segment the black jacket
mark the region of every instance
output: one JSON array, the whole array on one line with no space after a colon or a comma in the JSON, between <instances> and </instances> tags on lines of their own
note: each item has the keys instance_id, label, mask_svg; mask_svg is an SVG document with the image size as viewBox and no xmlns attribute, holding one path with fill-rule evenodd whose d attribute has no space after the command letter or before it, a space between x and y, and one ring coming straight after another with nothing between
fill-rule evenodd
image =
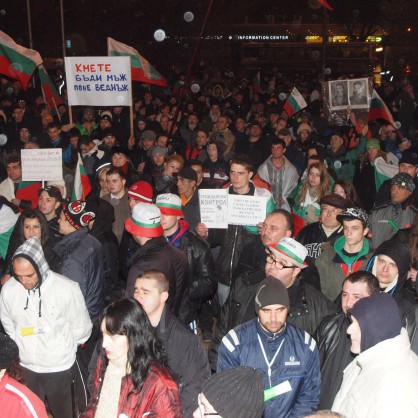
<instances>
[{"instance_id":1,"label":"black jacket","mask_svg":"<svg viewBox=\"0 0 418 418\"><path fill-rule=\"evenodd\" d=\"M193 413L197 406L197 398L210 374L208 363L205 351L198 336L192 333L190 329L186 327L165 308L160 321L156 329L168 358L168 364L174 378L178 384L185 418L192 418Z\"/></svg>"},{"instance_id":2,"label":"black jacket","mask_svg":"<svg viewBox=\"0 0 418 418\"><path fill-rule=\"evenodd\" d=\"M214 263L211 251L207 242L189 230L187 222L181 219L179 223L179 228L173 236L168 237L168 241L173 245L181 249L185 255L187 259L189 267L188 286L184 297L181 304L179 319L185 323L189 323L196 319L203 303L211 299L216 292L217 286Z\"/></svg>"},{"instance_id":3,"label":"black jacket","mask_svg":"<svg viewBox=\"0 0 418 418\"><path fill-rule=\"evenodd\" d=\"M162 271L166 276L169 282L169 298L167 303L172 313L178 317L181 302L185 294L189 272L188 262L182 251L170 245L164 236L151 239L138 249L134 255L128 276L126 290L129 297L133 296L136 278L143 272L150 269L156 269Z\"/></svg>"},{"instance_id":4,"label":"black jacket","mask_svg":"<svg viewBox=\"0 0 418 418\"><path fill-rule=\"evenodd\" d=\"M212 370L216 370L218 349L222 339L230 330L241 324L253 319L256 315L255 311L254 302L256 290L261 281L266 278L264 268L244 273L237 278L232 287L229 295L225 303L222 308L220 317L217 323L216 331L208 352L210 365ZM306 273L302 270L294 283L288 290L290 301L290 308L287 321L312 335L323 318L331 313L335 312L336 308L334 304L322 294L307 283Z\"/></svg>"},{"instance_id":5,"label":"black jacket","mask_svg":"<svg viewBox=\"0 0 418 418\"><path fill-rule=\"evenodd\" d=\"M318 328L315 334L315 338L318 344L321 368L321 384L320 409L331 409L336 395L338 392L343 380L343 373L348 364L356 357L351 352L351 341L347 333L347 329L350 323L343 312L339 312L324 318Z\"/></svg>"}]
</instances>

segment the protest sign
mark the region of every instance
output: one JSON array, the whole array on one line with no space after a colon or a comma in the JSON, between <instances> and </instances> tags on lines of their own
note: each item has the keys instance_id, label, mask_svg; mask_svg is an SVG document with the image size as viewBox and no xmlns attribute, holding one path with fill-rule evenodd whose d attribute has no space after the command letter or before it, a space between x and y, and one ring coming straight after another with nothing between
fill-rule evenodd
<instances>
[{"instance_id":1,"label":"protest sign","mask_svg":"<svg viewBox=\"0 0 418 418\"><path fill-rule=\"evenodd\" d=\"M68 93L68 99L71 106L81 105L98 106L131 106L132 99L131 88L131 67L130 58L125 56L121 57L65 57L66 76Z\"/></svg>"},{"instance_id":2,"label":"protest sign","mask_svg":"<svg viewBox=\"0 0 418 418\"><path fill-rule=\"evenodd\" d=\"M203 223L209 228L218 228L225 229L228 227L227 218L227 207L228 189L199 189L199 197L201 221Z\"/></svg>"},{"instance_id":3,"label":"protest sign","mask_svg":"<svg viewBox=\"0 0 418 418\"><path fill-rule=\"evenodd\" d=\"M228 213L227 220L228 224L239 225L256 225L261 222L264 222L266 215L266 209L268 197L240 195L230 195L228 197Z\"/></svg>"},{"instance_id":4,"label":"protest sign","mask_svg":"<svg viewBox=\"0 0 418 418\"><path fill-rule=\"evenodd\" d=\"M55 149L21 149L22 175L22 181L50 181L61 180L63 179L62 160L62 149L59 148Z\"/></svg>"}]
</instances>

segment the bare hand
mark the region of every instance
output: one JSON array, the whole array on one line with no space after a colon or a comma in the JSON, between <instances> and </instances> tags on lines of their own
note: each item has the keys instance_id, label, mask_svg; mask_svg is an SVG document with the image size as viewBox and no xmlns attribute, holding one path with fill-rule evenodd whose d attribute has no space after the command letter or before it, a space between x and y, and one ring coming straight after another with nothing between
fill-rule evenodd
<instances>
[{"instance_id":1,"label":"bare hand","mask_svg":"<svg viewBox=\"0 0 418 418\"><path fill-rule=\"evenodd\" d=\"M408 274L407 279L411 279L412 282L416 282L417 276L418 271L412 268L408 271Z\"/></svg>"},{"instance_id":2,"label":"bare hand","mask_svg":"<svg viewBox=\"0 0 418 418\"><path fill-rule=\"evenodd\" d=\"M203 238L205 238L206 240L208 233L208 229L205 224L201 223L198 223L195 228L197 234Z\"/></svg>"},{"instance_id":3,"label":"bare hand","mask_svg":"<svg viewBox=\"0 0 418 418\"><path fill-rule=\"evenodd\" d=\"M143 162L139 164L137 168L137 171L140 173L142 173L144 169L145 165L145 162Z\"/></svg>"},{"instance_id":4,"label":"bare hand","mask_svg":"<svg viewBox=\"0 0 418 418\"><path fill-rule=\"evenodd\" d=\"M361 134L364 136L366 136L368 132L369 128L367 123L366 123L363 128Z\"/></svg>"},{"instance_id":5,"label":"bare hand","mask_svg":"<svg viewBox=\"0 0 418 418\"><path fill-rule=\"evenodd\" d=\"M12 205L13 204L19 207L19 206L21 202L21 200L19 199L15 199L17 198L11 200Z\"/></svg>"}]
</instances>

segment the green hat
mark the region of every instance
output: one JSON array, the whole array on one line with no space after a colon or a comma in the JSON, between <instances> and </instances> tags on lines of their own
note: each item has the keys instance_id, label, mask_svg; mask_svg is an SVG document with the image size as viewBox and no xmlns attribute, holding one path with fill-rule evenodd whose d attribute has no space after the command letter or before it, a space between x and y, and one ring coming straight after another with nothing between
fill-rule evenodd
<instances>
[{"instance_id":1,"label":"green hat","mask_svg":"<svg viewBox=\"0 0 418 418\"><path fill-rule=\"evenodd\" d=\"M367 141L367 150L370 147L372 147L376 148L380 150L380 143L378 139L372 138Z\"/></svg>"}]
</instances>

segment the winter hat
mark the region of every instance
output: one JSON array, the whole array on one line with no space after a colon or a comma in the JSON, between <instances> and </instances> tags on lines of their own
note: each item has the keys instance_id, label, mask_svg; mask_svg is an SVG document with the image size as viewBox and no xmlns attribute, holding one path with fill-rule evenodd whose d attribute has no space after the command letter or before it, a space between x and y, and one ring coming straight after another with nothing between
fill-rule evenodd
<instances>
[{"instance_id":1,"label":"winter hat","mask_svg":"<svg viewBox=\"0 0 418 418\"><path fill-rule=\"evenodd\" d=\"M312 129L310 125L306 123L301 123L298 128L297 130L297 134L301 134L299 133L303 130L307 130L310 134L312 131Z\"/></svg>"},{"instance_id":2,"label":"winter hat","mask_svg":"<svg viewBox=\"0 0 418 418\"><path fill-rule=\"evenodd\" d=\"M174 194L166 193L167 194L162 194L157 197L156 201L156 205L160 210L161 214L172 216L183 216L181 201L180 197Z\"/></svg>"},{"instance_id":3,"label":"winter hat","mask_svg":"<svg viewBox=\"0 0 418 418\"><path fill-rule=\"evenodd\" d=\"M280 258L284 259L288 261L294 265L302 269L306 268L308 265L305 261L308 252L304 245L301 244L294 239L287 237L283 237L277 245L273 244L268 245L274 255Z\"/></svg>"},{"instance_id":4,"label":"winter hat","mask_svg":"<svg viewBox=\"0 0 418 418\"><path fill-rule=\"evenodd\" d=\"M416 153L403 153L403 154L400 160L399 161L399 165L403 163L408 164L415 166L417 166L418 164L418 157Z\"/></svg>"},{"instance_id":5,"label":"winter hat","mask_svg":"<svg viewBox=\"0 0 418 418\"><path fill-rule=\"evenodd\" d=\"M153 191L152 187L148 182L144 181L140 181L136 182L129 188L128 193L128 197L130 197L135 200L142 202L151 204L152 203Z\"/></svg>"},{"instance_id":6,"label":"winter hat","mask_svg":"<svg viewBox=\"0 0 418 418\"><path fill-rule=\"evenodd\" d=\"M154 147L153 147L151 152L152 156L156 155L157 154L163 154L166 158L168 154L168 149L160 146L156 146Z\"/></svg>"},{"instance_id":7,"label":"winter hat","mask_svg":"<svg viewBox=\"0 0 418 418\"><path fill-rule=\"evenodd\" d=\"M289 311L290 302L287 290L284 284L278 279L269 275L268 277L261 282L258 287L256 292L255 301L255 309L257 313L266 306L279 304L285 306Z\"/></svg>"},{"instance_id":8,"label":"winter hat","mask_svg":"<svg viewBox=\"0 0 418 418\"><path fill-rule=\"evenodd\" d=\"M18 347L15 341L7 335L0 333L0 370L4 369L8 369L18 357L19 353Z\"/></svg>"},{"instance_id":9,"label":"winter hat","mask_svg":"<svg viewBox=\"0 0 418 418\"><path fill-rule=\"evenodd\" d=\"M142 132L140 138L141 140L146 139L150 139L154 141L156 140L156 135L154 131L150 130L146 130Z\"/></svg>"},{"instance_id":10,"label":"winter hat","mask_svg":"<svg viewBox=\"0 0 418 418\"><path fill-rule=\"evenodd\" d=\"M409 174L405 173L398 173L392 178L391 183L392 186L396 185L400 187L400 188L404 188L408 190L408 191L412 193L415 189L415 185L413 179Z\"/></svg>"},{"instance_id":11,"label":"winter hat","mask_svg":"<svg viewBox=\"0 0 418 418\"><path fill-rule=\"evenodd\" d=\"M244 418L261 418L264 410L264 387L263 376L261 372L250 367L242 366L237 366L212 375L207 381L201 390L203 394L219 415L225 418L233 418L237 417Z\"/></svg>"},{"instance_id":12,"label":"winter hat","mask_svg":"<svg viewBox=\"0 0 418 418\"><path fill-rule=\"evenodd\" d=\"M147 237L148 238L158 237L163 235L163 229L160 223L161 212L158 207L147 203L140 202L133 208L131 217L125 221L125 227L128 232L135 236Z\"/></svg>"},{"instance_id":13,"label":"winter hat","mask_svg":"<svg viewBox=\"0 0 418 418\"><path fill-rule=\"evenodd\" d=\"M346 210L348 207L348 203L346 199L345 199L341 196L335 193L330 193L330 194L323 196L320 200L320 205L328 205L337 208Z\"/></svg>"},{"instance_id":14,"label":"winter hat","mask_svg":"<svg viewBox=\"0 0 418 418\"><path fill-rule=\"evenodd\" d=\"M183 167L180 171L175 174L176 177L181 177L185 179L197 182L197 172L190 167Z\"/></svg>"},{"instance_id":15,"label":"winter hat","mask_svg":"<svg viewBox=\"0 0 418 418\"><path fill-rule=\"evenodd\" d=\"M361 331L361 353L381 342L395 337L399 335L401 331L402 325L401 315L397 304L393 297L388 294L380 292L359 300L348 312L352 316L356 319L359 324Z\"/></svg>"},{"instance_id":16,"label":"winter hat","mask_svg":"<svg viewBox=\"0 0 418 418\"><path fill-rule=\"evenodd\" d=\"M338 215L337 216L337 220L341 223L342 223L344 219L353 220L357 219L361 221L365 226L365 227L369 227L369 222L367 213L364 209L360 208L348 208L346 211Z\"/></svg>"},{"instance_id":17,"label":"winter hat","mask_svg":"<svg viewBox=\"0 0 418 418\"><path fill-rule=\"evenodd\" d=\"M78 230L88 226L88 223L95 218L95 213L86 210L86 201L77 200L77 201L72 202L67 205L63 207L63 211L64 215L67 220L74 228Z\"/></svg>"},{"instance_id":18,"label":"winter hat","mask_svg":"<svg viewBox=\"0 0 418 418\"><path fill-rule=\"evenodd\" d=\"M105 120L111 123L112 123L112 116L108 114L103 114L100 116L100 120Z\"/></svg>"},{"instance_id":19,"label":"winter hat","mask_svg":"<svg viewBox=\"0 0 418 418\"><path fill-rule=\"evenodd\" d=\"M380 150L381 149L380 147L380 143L378 139L376 139L372 138L367 141L367 150L369 147L373 147L376 148Z\"/></svg>"}]
</instances>

